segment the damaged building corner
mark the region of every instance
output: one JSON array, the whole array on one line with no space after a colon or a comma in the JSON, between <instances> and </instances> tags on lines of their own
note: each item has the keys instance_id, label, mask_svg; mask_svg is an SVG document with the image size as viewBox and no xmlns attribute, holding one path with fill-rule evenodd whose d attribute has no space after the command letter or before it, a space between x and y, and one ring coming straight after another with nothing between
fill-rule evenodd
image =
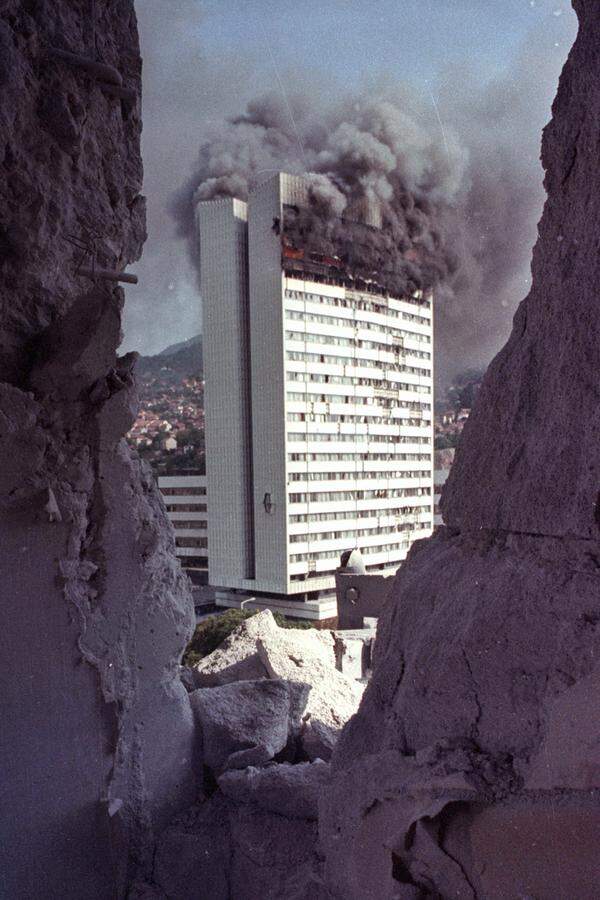
<instances>
[{"instance_id":1,"label":"damaged building corner","mask_svg":"<svg viewBox=\"0 0 600 900\"><path fill-rule=\"evenodd\" d=\"M141 64L133 0L97 1L91 23L79 1L6 2L0 12L1 251L3 316L0 332L0 508L2 512L3 610L0 634L3 695L0 762L3 778L0 893L8 898L74 898L335 900L534 897L590 900L598 896L600 797L598 689L600 685L599 413L600 319L598 311L600 195L600 12L596 0L573 0L581 28L564 70L542 148L548 195L533 261L533 287L517 313L509 342L490 366L443 497L445 526L413 547L379 621L372 678L365 691L336 668L336 637L322 633L281 634L268 612L261 613L196 668L190 696L179 679L179 659L194 625L189 586L175 560L172 533L152 477L122 440L135 415L134 354L118 358L125 268L139 257L145 236L140 137Z\"/></svg>"},{"instance_id":2,"label":"damaged building corner","mask_svg":"<svg viewBox=\"0 0 600 900\"><path fill-rule=\"evenodd\" d=\"M2 202L0 212L2 295L0 414L0 506L2 510L2 661L3 707L0 757L3 781L0 894L14 899L33 896L110 898L124 894L126 882L147 868L153 831L193 797L191 710L176 667L193 624L193 609L187 583L174 559L171 535L153 478L128 451L123 439L136 413L132 355L117 359L123 294L116 284L128 264L139 257L145 236L145 201L141 195L142 167L139 149L141 67L133 2L97 2L94 22L77 2L26 3L10 0L0 10L0 109Z\"/></svg>"},{"instance_id":3,"label":"damaged building corner","mask_svg":"<svg viewBox=\"0 0 600 900\"><path fill-rule=\"evenodd\" d=\"M580 30L565 67L541 148L547 199L533 256L533 288L517 312L511 338L490 366L442 498L445 525L431 539L416 545L396 578L395 599L380 618L375 672L358 714L345 730L332 759L332 785L321 809L320 830L329 886L334 896L363 897L596 897L600 883L596 836L600 826L597 705L600 583L598 523L594 513L600 480L599 417L596 379L600 363L598 284L599 173L596 158L600 104L600 12L592 0L575 0Z\"/></svg>"}]
</instances>

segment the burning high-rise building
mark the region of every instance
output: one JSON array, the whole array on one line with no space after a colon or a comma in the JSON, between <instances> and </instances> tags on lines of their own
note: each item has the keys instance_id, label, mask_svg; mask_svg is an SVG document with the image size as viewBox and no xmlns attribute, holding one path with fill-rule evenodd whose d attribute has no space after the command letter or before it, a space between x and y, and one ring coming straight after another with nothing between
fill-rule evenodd
<instances>
[{"instance_id":1,"label":"burning high-rise building","mask_svg":"<svg viewBox=\"0 0 600 900\"><path fill-rule=\"evenodd\" d=\"M432 529L433 373L433 330L431 297L419 291L397 297L374 268L364 264L369 255L356 248L361 264L353 267L353 255L330 241L320 248L310 227L312 216L309 179L280 173L252 191L247 203L230 197L197 203L204 332L205 399L210 576L221 605L239 605L245 597L295 615L324 619L335 615L334 576L342 550L359 547L368 571L393 572L402 561L413 539L427 536ZM367 245L376 225L371 210L360 210L363 224L349 222L354 239Z\"/></svg>"}]
</instances>

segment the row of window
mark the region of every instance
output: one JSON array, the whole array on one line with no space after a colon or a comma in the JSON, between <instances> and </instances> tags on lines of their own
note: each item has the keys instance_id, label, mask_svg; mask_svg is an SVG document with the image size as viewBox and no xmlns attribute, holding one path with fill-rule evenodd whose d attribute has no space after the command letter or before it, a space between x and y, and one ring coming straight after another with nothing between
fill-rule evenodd
<instances>
[{"instance_id":1,"label":"row of window","mask_svg":"<svg viewBox=\"0 0 600 900\"><path fill-rule=\"evenodd\" d=\"M328 512L301 514L294 514L289 516L289 523L303 523L317 521L330 521L350 519L367 519L371 518L375 521L378 521L380 515L404 517L418 515L423 512L429 512L429 506L406 506L404 507L391 508L379 512L375 515L372 509L368 510Z\"/></svg>"},{"instance_id":2,"label":"row of window","mask_svg":"<svg viewBox=\"0 0 600 900\"><path fill-rule=\"evenodd\" d=\"M166 504L166 510L169 512L207 512L207 504L194 503L196 504Z\"/></svg>"},{"instance_id":3,"label":"row of window","mask_svg":"<svg viewBox=\"0 0 600 900\"><path fill-rule=\"evenodd\" d=\"M160 487L161 493L165 496L193 496L206 495L206 487Z\"/></svg>"},{"instance_id":4,"label":"row of window","mask_svg":"<svg viewBox=\"0 0 600 900\"><path fill-rule=\"evenodd\" d=\"M390 424L391 414L392 407L388 407L389 411L387 416L375 415L365 415L317 413L307 413L287 412L287 422L304 422L337 423L382 424ZM425 421L419 418L401 418L392 420L396 423L405 427L430 427L431 423L429 419Z\"/></svg>"},{"instance_id":5,"label":"row of window","mask_svg":"<svg viewBox=\"0 0 600 900\"><path fill-rule=\"evenodd\" d=\"M339 550L335 551L322 551L311 554L308 560L306 553L298 554L290 554L289 559L290 563L301 562L308 562L309 567L313 561L324 559L339 558ZM400 541L395 543L391 543L370 547L361 548L362 556L379 553L388 552L397 552L406 546L406 539L404 538ZM429 530L432 526L428 524L421 527Z\"/></svg>"},{"instance_id":6,"label":"row of window","mask_svg":"<svg viewBox=\"0 0 600 900\"><path fill-rule=\"evenodd\" d=\"M345 490L321 492L309 492L289 493L289 503L314 503L327 502L358 501L376 499L384 499L413 496L429 496L431 492L431 487L413 487L409 488L393 488L373 490L359 490L349 491Z\"/></svg>"},{"instance_id":7,"label":"row of window","mask_svg":"<svg viewBox=\"0 0 600 900\"><path fill-rule=\"evenodd\" d=\"M207 526L206 520L194 520L188 521L180 520L171 521L174 529L178 530L187 529L206 530Z\"/></svg>"},{"instance_id":8,"label":"row of window","mask_svg":"<svg viewBox=\"0 0 600 900\"><path fill-rule=\"evenodd\" d=\"M363 470L339 472L292 472L288 474L289 482L300 481L308 481L371 480L405 479L416 478L423 478L432 476L429 468L422 470L398 471L363 471Z\"/></svg>"},{"instance_id":9,"label":"row of window","mask_svg":"<svg viewBox=\"0 0 600 900\"><path fill-rule=\"evenodd\" d=\"M308 534L297 534L291 535L289 539L290 543L308 543L348 538L350 540L359 537L365 537L382 534L393 534L407 531L411 531L422 526L414 522L405 522L400 524L389 526L374 526L369 529L366 528Z\"/></svg>"},{"instance_id":10,"label":"row of window","mask_svg":"<svg viewBox=\"0 0 600 900\"><path fill-rule=\"evenodd\" d=\"M350 339L336 336L311 334L299 331L286 331L285 335L288 340L300 342L307 344L324 344L330 346L340 346L355 347L359 349L366 349L398 354L398 358L403 360L411 357L419 359L431 360L430 352L415 350L403 350L400 346L383 342L358 339ZM397 366L401 370L404 366Z\"/></svg>"},{"instance_id":11,"label":"row of window","mask_svg":"<svg viewBox=\"0 0 600 900\"><path fill-rule=\"evenodd\" d=\"M402 390L412 390L416 386L400 384L398 382L382 378L361 378L354 376L344 376L324 374L319 374L311 372L302 372L290 371L286 373L286 379L290 382L295 381L308 384L335 384L353 386L373 387L380 390L392 390L395 392ZM427 409L431 408L430 404L422 403L421 408Z\"/></svg>"},{"instance_id":12,"label":"row of window","mask_svg":"<svg viewBox=\"0 0 600 900\"><path fill-rule=\"evenodd\" d=\"M321 579L329 577L333 579L337 571L337 567L317 572L313 571L306 573L293 574L289 576L290 580L295 582L306 581L311 581L316 578ZM397 568L398 560L394 560L383 563L370 563L365 560L365 567L368 573L375 573L387 571L392 571ZM326 590L312 593L317 593L326 594ZM310 592L310 586L308 588Z\"/></svg>"},{"instance_id":13,"label":"row of window","mask_svg":"<svg viewBox=\"0 0 600 900\"><path fill-rule=\"evenodd\" d=\"M297 402L305 402L310 405L317 403L340 404L344 404L356 406L365 405L377 405L386 400L392 400L395 408L399 408L408 409L414 411L430 411L430 404L415 402L417 401L398 400L394 397L381 397L369 395L356 395L318 394L289 391L285 393L288 401Z\"/></svg>"},{"instance_id":14,"label":"row of window","mask_svg":"<svg viewBox=\"0 0 600 900\"><path fill-rule=\"evenodd\" d=\"M309 573L293 574L289 577L292 582L305 581L309 578L317 577L320 578L334 577L336 569L331 569L315 573Z\"/></svg>"},{"instance_id":15,"label":"row of window","mask_svg":"<svg viewBox=\"0 0 600 900\"><path fill-rule=\"evenodd\" d=\"M386 363L377 360L363 359L325 354L318 354L306 352L286 350L286 358L291 361L297 361L307 363L316 363L340 365L348 367L385 369ZM395 384L395 387L401 390L406 390L424 393L432 393L431 386L427 385L401 384ZM396 365L393 371L401 371L405 372L409 370L406 366ZM418 369L415 373L422 376L426 376L426 370L422 369Z\"/></svg>"},{"instance_id":16,"label":"row of window","mask_svg":"<svg viewBox=\"0 0 600 900\"><path fill-rule=\"evenodd\" d=\"M316 577L320 579L325 578L333 578L336 572L336 568L323 571L306 573L292 574L289 578L293 582L307 581ZM392 562L383 564L379 563L366 563L365 566L366 570L373 573L380 572L392 566L396 567L393 561Z\"/></svg>"},{"instance_id":17,"label":"row of window","mask_svg":"<svg viewBox=\"0 0 600 900\"><path fill-rule=\"evenodd\" d=\"M207 537L180 537L176 536L176 546L184 548L207 548Z\"/></svg>"},{"instance_id":18,"label":"row of window","mask_svg":"<svg viewBox=\"0 0 600 900\"><path fill-rule=\"evenodd\" d=\"M181 564L184 569L191 568L200 568L205 570L207 566L207 556L194 556L185 554L187 555L180 557Z\"/></svg>"},{"instance_id":19,"label":"row of window","mask_svg":"<svg viewBox=\"0 0 600 900\"><path fill-rule=\"evenodd\" d=\"M342 453L288 453L288 460L292 462L351 461L363 460L384 461L431 461L431 453L398 453L394 454L388 453Z\"/></svg>"},{"instance_id":20,"label":"row of window","mask_svg":"<svg viewBox=\"0 0 600 900\"><path fill-rule=\"evenodd\" d=\"M365 341L359 338L343 338L329 334L309 334L304 331L286 331L285 335L288 341L301 341L305 344L325 344L329 347L355 347L359 350L379 350L390 354L401 348L397 345L395 346L386 341ZM423 350L409 350L403 352L403 356L408 355L421 359L431 359L431 354ZM429 369L423 370L429 375ZM403 365L402 371L406 370Z\"/></svg>"},{"instance_id":21,"label":"row of window","mask_svg":"<svg viewBox=\"0 0 600 900\"><path fill-rule=\"evenodd\" d=\"M318 442L350 443L363 442L371 443L398 444L431 445L431 440L430 436L383 435L378 435L363 433L355 433L349 434L336 432L332 433L320 432L316 433L298 432L288 432L287 438L290 443L297 442L307 443Z\"/></svg>"},{"instance_id":22,"label":"row of window","mask_svg":"<svg viewBox=\"0 0 600 900\"><path fill-rule=\"evenodd\" d=\"M291 299L324 304L334 307L373 312L396 318L401 318L429 323L429 318L390 308L368 298L355 299L334 297L295 290L285 290L285 297ZM403 297L398 299L402 302L416 306L429 307L430 303L428 298Z\"/></svg>"},{"instance_id":23,"label":"row of window","mask_svg":"<svg viewBox=\"0 0 600 900\"><path fill-rule=\"evenodd\" d=\"M430 336L390 327L390 326L382 326L369 321L359 321L351 319L305 312L294 310L286 310L286 319L294 321L315 322L322 324L332 325L336 327L354 327L389 335L403 339L407 338L424 343L431 343L431 338ZM412 349L407 352L416 353L421 352ZM427 354L426 358L430 358L430 354Z\"/></svg>"}]
</instances>

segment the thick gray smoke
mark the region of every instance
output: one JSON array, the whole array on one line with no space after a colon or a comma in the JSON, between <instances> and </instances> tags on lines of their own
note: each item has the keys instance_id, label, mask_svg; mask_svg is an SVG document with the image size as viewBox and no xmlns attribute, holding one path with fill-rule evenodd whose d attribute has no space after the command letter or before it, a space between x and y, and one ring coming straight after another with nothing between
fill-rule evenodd
<instances>
[{"instance_id":1,"label":"thick gray smoke","mask_svg":"<svg viewBox=\"0 0 600 900\"><path fill-rule=\"evenodd\" d=\"M418 96L403 86L387 85L364 95L337 100L324 109L312 96L269 93L249 103L244 113L213 126L201 147L191 178L176 196L172 207L181 234L194 246L193 200L227 196L246 198L253 186L274 172L311 173L311 209L289 214L281 226L289 243L339 258L349 268L397 293L421 287L435 287L438 378L443 384L464 366L486 364L506 336L516 304L528 291L530 253L543 198L539 160L539 132L549 114L549 98L555 87L556 55L550 55L541 40L535 49L529 48L508 77L481 88L471 71L448 72L442 86ZM355 226L368 209L382 230Z\"/></svg>"},{"instance_id":2,"label":"thick gray smoke","mask_svg":"<svg viewBox=\"0 0 600 900\"><path fill-rule=\"evenodd\" d=\"M294 246L340 258L342 265L398 294L448 281L456 270L457 259L441 228L463 201L467 157L453 133L447 133L443 144L395 101L386 97L352 98L327 110L312 111L307 97L284 98L271 94L250 103L245 114L222 124L201 149L198 168L177 204L185 233L193 234L190 198L205 199L228 195L246 198L253 185L278 170L308 174L311 207L289 212L281 226L286 239ZM366 219L382 227L368 228L356 224Z\"/></svg>"}]
</instances>

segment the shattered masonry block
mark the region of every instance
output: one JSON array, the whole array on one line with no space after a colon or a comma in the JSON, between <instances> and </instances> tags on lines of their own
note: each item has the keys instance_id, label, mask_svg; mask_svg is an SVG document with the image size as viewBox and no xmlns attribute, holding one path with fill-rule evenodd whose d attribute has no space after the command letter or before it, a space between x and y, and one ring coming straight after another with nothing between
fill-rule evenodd
<instances>
[{"instance_id":1,"label":"shattered masonry block","mask_svg":"<svg viewBox=\"0 0 600 900\"><path fill-rule=\"evenodd\" d=\"M315 645L307 642L302 646L296 635L290 637L282 628L277 635L265 635L257 641L259 655L271 677L304 683L311 687L304 716L305 724L301 739L305 751L310 759L329 759L342 727L357 710L362 694L362 687L338 671L333 664L333 655L326 646L315 652ZM308 632L299 632L304 636Z\"/></svg>"},{"instance_id":2,"label":"shattered masonry block","mask_svg":"<svg viewBox=\"0 0 600 900\"><path fill-rule=\"evenodd\" d=\"M200 688L189 695L192 710L201 732L203 763L217 773L233 768L242 768L252 765L264 765L284 749L290 738L299 727L299 717L305 705L307 690L301 685L265 679L258 681L242 681L211 688Z\"/></svg>"}]
</instances>

